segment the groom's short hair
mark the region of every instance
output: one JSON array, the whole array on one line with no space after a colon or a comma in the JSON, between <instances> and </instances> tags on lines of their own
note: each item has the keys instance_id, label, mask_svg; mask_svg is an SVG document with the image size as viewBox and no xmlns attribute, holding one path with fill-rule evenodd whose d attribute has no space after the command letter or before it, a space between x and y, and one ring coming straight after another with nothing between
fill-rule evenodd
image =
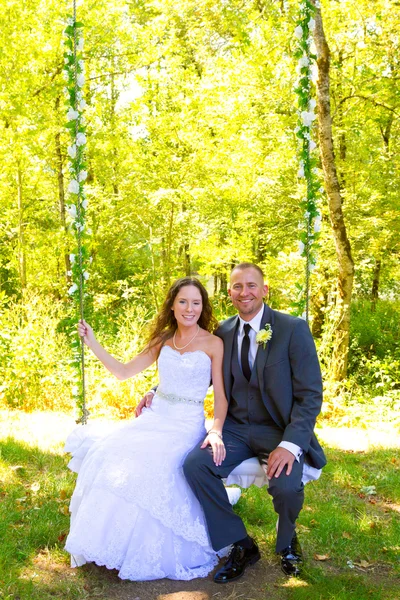
<instances>
[{"instance_id":1,"label":"groom's short hair","mask_svg":"<svg viewBox=\"0 0 400 600\"><path fill-rule=\"evenodd\" d=\"M231 275L236 270L245 270L251 268L256 270L261 276L263 280L265 279L264 274L261 268L257 265L253 263L248 262L244 262L234 266L231 271Z\"/></svg>"}]
</instances>

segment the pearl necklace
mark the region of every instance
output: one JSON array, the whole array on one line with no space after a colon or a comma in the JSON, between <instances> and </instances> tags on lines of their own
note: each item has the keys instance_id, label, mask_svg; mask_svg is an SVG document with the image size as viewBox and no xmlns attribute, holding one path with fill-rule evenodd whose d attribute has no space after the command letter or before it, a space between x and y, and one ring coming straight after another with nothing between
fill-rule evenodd
<instances>
[{"instance_id":1,"label":"pearl necklace","mask_svg":"<svg viewBox=\"0 0 400 600\"><path fill-rule=\"evenodd\" d=\"M195 334L190 340L187 344L181 347L178 347L175 342L177 329L175 332L173 336L173 344L175 349L177 350L181 350L185 348L195 339L198 334L200 330L200 328L198 324L197 326L197 330Z\"/></svg>"}]
</instances>

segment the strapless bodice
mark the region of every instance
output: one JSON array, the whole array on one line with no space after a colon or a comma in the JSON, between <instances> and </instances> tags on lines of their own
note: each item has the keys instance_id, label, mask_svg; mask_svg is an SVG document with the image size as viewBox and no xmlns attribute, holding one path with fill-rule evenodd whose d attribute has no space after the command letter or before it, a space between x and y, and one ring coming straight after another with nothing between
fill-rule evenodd
<instances>
[{"instance_id":1,"label":"strapless bodice","mask_svg":"<svg viewBox=\"0 0 400 600\"><path fill-rule=\"evenodd\" d=\"M175 398L183 400L185 399L196 404L202 404L209 388L211 379L211 359L204 351L198 350L181 354L169 346L163 346L158 359L159 381L158 394L167 398Z\"/></svg>"}]
</instances>

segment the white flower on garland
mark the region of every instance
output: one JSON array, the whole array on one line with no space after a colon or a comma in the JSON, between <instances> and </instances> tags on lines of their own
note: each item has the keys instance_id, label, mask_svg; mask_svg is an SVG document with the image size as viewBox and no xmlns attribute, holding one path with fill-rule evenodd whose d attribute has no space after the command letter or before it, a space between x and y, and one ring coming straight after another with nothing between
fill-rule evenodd
<instances>
[{"instance_id":1,"label":"white flower on garland","mask_svg":"<svg viewBox=\"0 0 400 600\"><path fill-rule=\"evenodd\" d=\"M71 264L74 264L76 256L74 255L76 254L71 253L69 256L69 257Z\"/></svg>"},{"instance_id":2,"label":"white flower on garland","mask_svg":"<svg viewBox=\"0 0 400 600\"><path fill-rule=\"evenodd\" d=\"M73 26L74 24L74 19L70 17L67 20L67 25L69 26Z\"/></svg>"},{"instance_id":3,"label":"white flower on garland","mask_svg":"<svg viewBox=\"0 0 400 600\"><path fill-rule=\"evenodd\" d=\"M312 151L316 148L316 143L312 140L310 140L309 143L309 150Z\"/></svg>"},{"instance_id":4,"label":"white flower on garland","mask_svg":"<svg viewBox=\"0 0 400 600\"><path fill-rule=\"evenodd\" d=\"M75 120L79 118L79 112L74 110L72 107L68 110L67 117L68 121L70 121Z\"/></svg>"},{"instance_id":5,"label":"white flower on garland","mask_svg":"<svg viewBox=\"0 0 400 600\"><path fill-rule=\"evenodd\" d=\"M81 111L86 107L86 101L83 99L82 98L79 102L78 106Z\"/></svg>"},{"instance_id":6,"label":"white flower on garland","mask_svg":"<svg viewBox=\"0 0 400 600\"><path fill-rule=\"evenodd\" d=\"M300 240L298 243L298 250L300 255L302 255L304 253L305 247L304 243Z\"/></svg>"},{"instance_id":7,"label":"white flower on garland","mask_svg":"<svg viewBox=\"0 0 400 600\"><path fill-rule=\"evenodd\" d=\"M75 204L73 204L67 207L67 211L69 215L72 219L76 219L77 213L77 209Z\"/></svg>"},{"instance_id":8,"label":"white flower on garland","mask_svg":"<svg viewBox=\"0 0 400 600\"><path fill-rule=\"evenodd\" d=\"M309 101L309 110L312 111L315 109L316 105L316 100L313 98L312 97Z\"/></svg>"},{"instance_id":9,"label":"white flower on garland","mask_svg":"<svg viewBox=\"0 0 400 600\"><path fill-rule=\"evenodd\" d=\"M294 33L296 37L296 38L301 39L303 35L303 30L301 26L299 25L295 28Z\"/></svg>"},{"instance_id":10,"label":"white flower on garland","mask_svg":"<svg viewBox=\"0 0 400 600\"><path fill-rule=\"evenodd\" d=\"M321 226L322 218L320 214L318 214L315 219L314 224L314 232L318 232L321 230Z\"/></svg>"},{"instance_id":11,"label":"white flower on garland","mask_svg":"<svg viewBox=\"0 0 400 600\"><path fill-rule=\"evenodd\" d=\"M80 73L81 74L78 74L76 79L77 85L82 88L85 82L85 78L83 74L84 73Z\"/></svg>"},{"instance_id":12,"label":"white flower on garland","mask_svg":"<svg viewBox=\"0 0 400 600\"><path fill-rule=\"evenodd\" d=\"M300 68L307 67L309 64L309 60L307 56L305 55L299 59L299 66Z\"/></svg>"},{"instance_id":13,"label":"white flower on garland","mask_svg":"<svg viewBox=\"0 0 400 600\"><path fill-rule=\"evenodd\" d=\"M310 68L310 72L309 76L310 80L315 84L318 79L318 68L316 64L312 64Z\"/></svg>"},{"instance_id":14,"label":"white flower on garland","mask_svg":"<svg viewBox=\"0 0 400 600\"><path fill-rule=\"evenodd\" d=\"M314 31L315 29L315 20L314 18L310 18L309 21L308 26L310 31Z\"/></svg>"},{"instance_id":15,"label":"white flower on garland","mask_svg":"<svg viewBox=\"0 0 400 600\"><path fill-rule=\"evenodd\" d=\"M76 137L76 146L81 146L85 144L87 140L85 134L81 132L79 132Z\"/></svg>"},{"instance_id":16,"label":"white flower on garland","mask_svg":"<svg viewBox=\"0 0 400 600\"><path fill-rule=\"evenodd\" d=\"M73 194L78 194L79 192L80 187L78 181L77 181L74 179L73 178L70 182L68 189L69 192Z\"/></svg>"},{"instance_id":17,"label":"white flower on garland","mask_svg":"<svg viewBox=\"0 0 400 600\"><path fill-rule=\"evenodd\" d=\"M75 284L74 282L68 290L68 294L71 295L74 293L78 290L78 287L76 283Z\"/></svg>"},{"instance_id":18,"label":"white flower on garland","mask_svg":"<svg viewBox=\"0 0 400 600\"><path fill-rule=\"evenodd\" d=\"M87 211L88 206L88 202L89 201L85 200L83 201L82 201L81 205L85 211L86 209Z\"/></svg>"},{"instance_id":19,"label":"white flower on garland","mask_svg":"<svg viewBox=\"0 0 400 600\"><path fill-rule=\"evenodd\" d=\"M87 171L83 170L79 173L78 177L78 181L81 182L86 180L87 176Z\"/></svg>"},{"instance_id":20,"label":"white flower on garland","mask_svg":"<svg viewBox=\"0 0 400 600\"><path fill-rule=\"evenodd\" d=\"M304 126L309 127L311 126L316 117L315 113L306 111L302 111L300 115Z\"/></svg>"},{"instance_id":21,"label":"white flower on garland","mask_svg":"<svg viewBox=\"0 0 400 600\"><path fill-rule=\"evenodd\" d=\"M68 147L67 151L69 156L73 159L77 158L76 157L76 146L74 143L73 145Z\"/></svg>"},{"instance_id":22,"label":"white flower on garland","mask_svg":"<svg viewBox=\"0 0 400 600\"><path fill-rule=\"evenodd\" d=\"M304 170L304 166L303 162L301 162L300 167L298 171L297 177L300 178L304 178L305 175Z\"/></svg>"},{"instance_id":23,"label":"white flower on garland","mask_svg":"<svg viewBox=\"0 0 400 600\"><path fill-rule=\"evenodd\" d=\"M78 39L76 48L78 52L83 50L84 42L84 41L82 37Z\"/></svg>"},{"instance_id":24,"label":"white flower on garland","mask_svg":"<svg viewBox=\"0 0 400 600\"><path fill-rule=\"evenodd\" d=\"M86 271L84 271L83 274L83 276L86 281L88 280L90 276L88 272Z\"/></svg>"}]
</instances>

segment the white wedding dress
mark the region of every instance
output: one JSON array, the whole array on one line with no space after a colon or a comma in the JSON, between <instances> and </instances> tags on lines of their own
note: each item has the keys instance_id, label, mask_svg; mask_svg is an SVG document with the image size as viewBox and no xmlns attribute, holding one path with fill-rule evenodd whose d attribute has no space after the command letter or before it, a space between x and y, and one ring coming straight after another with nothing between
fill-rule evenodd
<instances>
[{"instance_id":1,"label":"white wedding dress","mask_svg":"<svg viewBox=\"0 0 400 600\"><path fill-rule=\"evenodd\" d=\"M187 483L182 470L183 461L189 451L205 437L203 402L210 384L211 360L203 351L180 353L165 345L161 351L158 364L160 384L150 408L144 410L139 418L102 431L95 424L76 428L68 437L65 449L73 454L69 467L79 473L70 506L71 526L65 548L71 555L71 564L77 567L91 560L110 569L118 569L121 579L146 580L165 578L184 580L207 576L219 560L210 544L202 509Z\"/></svg>"}]
</instances>

